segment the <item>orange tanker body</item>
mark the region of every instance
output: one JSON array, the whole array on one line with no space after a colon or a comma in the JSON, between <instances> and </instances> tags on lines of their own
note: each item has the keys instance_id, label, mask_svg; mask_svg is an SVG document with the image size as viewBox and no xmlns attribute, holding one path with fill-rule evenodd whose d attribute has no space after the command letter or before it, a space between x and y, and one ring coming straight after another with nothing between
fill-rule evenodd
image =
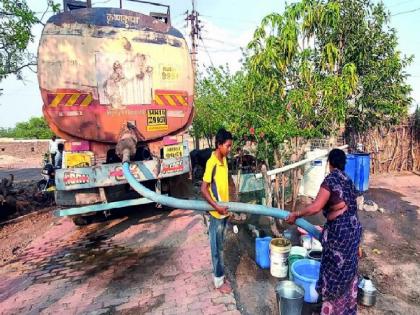
<instances>
[{"instance_id":1,"label":"orange tanker body","mask_svg":"<svg viewBox=\"0 0 420 315\"><path fill-rule=\"evenodd\" d=\"M66 141L63 168L56 172L56 202L63 206L81 206L128 199L133 197L117 192L127 190L121 170L120 157L114 151L128 125L137 138L136 151L132 158L133 173L141 181L163 181L189 172L188 146L186 130L192 121L194 78L188 46L181 33L170 25L170 16L166 15L166 22L151 16L119 8L83 8L63 12L51 17L44 27L38 48L38 77L43 103L43 113L52 130Z\"/></svg>"}]
</instances>

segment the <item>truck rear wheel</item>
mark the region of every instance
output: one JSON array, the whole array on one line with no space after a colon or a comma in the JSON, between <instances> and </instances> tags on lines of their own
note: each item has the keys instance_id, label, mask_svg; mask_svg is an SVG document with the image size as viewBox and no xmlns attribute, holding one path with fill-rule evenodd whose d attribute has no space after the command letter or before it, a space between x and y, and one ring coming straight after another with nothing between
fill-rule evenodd
<instances>
[{"instance_id":1,"label":"truck rear wheel","mask_svg":"<svg viewBox=\"0 0 420 315\"><path fill-rule=\"evenodd\" d=\"M74 216L72 217L73 223L77 226L85 226L91 223L91 221L89 217L83 216Z\"/></svg>"},{"instance_id":2,"label":"truck rear wheel","mask_svg":"<svg viewBox=\"0 0 420 315\"><path fill-rule=\"evenodd\" d=\"M163 181L160 185L160 190L162 194L166 194L171 197L183 199L188 199L193 198L193 194L192 183L189 177L189 173L183 174L168 178ZM156 207L161 209L165 211L171 211L177 208L175 208L168 206L157 204L156 203Z\"/></svg>"}]
</instances>

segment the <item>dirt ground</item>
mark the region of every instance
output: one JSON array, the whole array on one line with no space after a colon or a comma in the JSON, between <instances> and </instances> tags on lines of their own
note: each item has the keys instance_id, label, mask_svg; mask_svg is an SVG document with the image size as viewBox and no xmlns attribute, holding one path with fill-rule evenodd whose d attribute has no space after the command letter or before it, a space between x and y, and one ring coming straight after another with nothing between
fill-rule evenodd
<instances>
[{"instance_id":1,"label":"dirt ground","mask_svg":"<svg viewBox=\"0 0 420 315\"><path fill-rule=\"evenodd\" d=\"M420 209L420 176L409 174L389 175L374 176L370 182L370 189L365 195L365 200L374 200L383 211L370 212L360 211L360 218L364 228L364 235L362 244L363 254L359 267L360 273L371 277L379 292L376 306L371 308L359 307L359 314L385 314L389 315L396 314L420 314L420 259L420 229L418 225ZM269 270L261 270L255 263L255 254L254 239L243 225L238 234L229 233L226 246L226 257L229 274L233 282L238 307L242 314L277 314L275 291L275 286L278 280L271 276ZM316 307L306 304L304 308L303 314L310 314ZM268 233L267 221L259 220L259 226ZM314 223L319 223L321 218L309 218ZM292 228L292 234L296 236L296 229Z\"/></svg>"},{"instance_id":2,"label":"dirt ground","mask_svg":"<svg viewBox=\"0 0 420 315\"><path fill-rule=\"evenodd\" d=\"M364 198L373 200L384 209L384 213L376 212L361 212L360 215L364 228L363 249L365 254L360 263L360 272L370 276L380 292L376 307L370 309L366 308L361 310L360 314L420 314L420 258L420 229L419 225L420 205L420 176L412 174L401 174L392 176L386 175L373 178L371 188Z\"/></svg>"}]
</instances>

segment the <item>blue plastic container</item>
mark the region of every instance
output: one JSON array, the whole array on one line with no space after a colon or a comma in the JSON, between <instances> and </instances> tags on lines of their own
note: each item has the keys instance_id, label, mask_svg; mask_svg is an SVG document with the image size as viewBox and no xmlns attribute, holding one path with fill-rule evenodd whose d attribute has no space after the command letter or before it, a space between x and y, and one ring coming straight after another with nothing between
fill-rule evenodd
<instances>
[{"instance_id":1,"label":"blue plastic container","mask_svg":"<svg viewBox=\"0 0 420 315\"><path fill-rule=\"evenodd\" d=\"M350 177L354 184L355 181L356 175L356 156L353 154L347 154L346 158L345 173Z\"/></svg>"},{"instance_id":2,"label":"blue plastic container","mask_svg":"<svg viewBox=\"0 0 420 315\"><path fill-rule=\"evenodd\" d=\"M370 163L370 154L366 153L357 153L356 155L355 153L356 161L356 175L354 183L358 191L363 192L368 190L369 185Z\"/></svg>"},{"instance_id":3,"label":"blue plastic container","mask_svg":"<svg viewBox=\"0 0 420 315\"><path fill-rule=\"evenodd\" d=\"M259 267L263 269L267 269L270 268L270 248L269 248L272 237L266 237L262 238L256 238L255 241L255 252L256 262Z\"/></svg>"},{"instance_id":4,"label":"blue plastic container","mask_svg":"<svg viewBox=\"0 0 420 315\"><path fill-rule=\"evenodd\" d=\"M305 293L304 296L304 301L310 303L316 303L318 299L318 294L315 289L317 280L318 280L320 271L320 262L314 260L308 259L301 259L303 260L298 260L293 263L291 268L292 268L293 281L297 284L304 288Z\"/></svg>"},{"instance_id":5,"label":"blue plastic container","mask_svg":"<svg viewBox=\"0 0 420 315\"><path fill-rule=\"evenodd\" d=\"M367 153L357 153L355 154L347 154L347 159L345 167L345 172L352 180L357 190L361 192L367 191L369 186L370 162L370 155Z\"/></svg>"}]
</instances>

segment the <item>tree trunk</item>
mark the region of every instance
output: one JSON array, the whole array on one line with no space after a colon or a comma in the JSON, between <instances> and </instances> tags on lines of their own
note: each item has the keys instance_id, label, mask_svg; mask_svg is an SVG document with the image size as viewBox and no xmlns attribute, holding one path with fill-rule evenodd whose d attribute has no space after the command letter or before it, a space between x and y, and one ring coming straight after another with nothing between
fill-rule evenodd
<instances>
[{"instance_id":1,"label":"tree trunk","mask_svg":"<svg viewBox=\"0 0 420 315\"><path fill-rule=\"evenodd\" d=\"M403 167L403 165L405 158L404 146L405 132L405 128L402 128L402 135L400 144L401 148L400 147L401 153L401 159L399 167L399 171L402 171ZM397 166L396 169L397 171Z\"/></svg>"},{"instance_id":2,"label":"tree trunk","mask_svg":"<svg viewBox=\"0 0 420 315\"><path fill-rule=\"evenodd\" d=\"M200 138L198 136L194 136L196 137L193 137L194 141L194 148L197 150L201 149L200 148Z\"/></svg>"},{"instance_id":3,"label":"tree trunk","mask_svg":"<svg viewBox=\"0 0 420 315\"><path fill-rule=\"evenodd\" d=\"M416 163L415 159L414 152L415 131L415 127L413 126L411 127L410 140L411 144L410 149L411 159L412 163L411 168L412 171L416 171Z\"/></svg>"},{"instance_id":4,"label":"tree trunk","mask_svg":"<svg viewBox=\"0 0 420 315\"><path fill-rule=\"evenodd\" d=\"M393 152L391 161L388 166L387 172L389 173L392 169L392 166L394 162L397 151L399 146L399 142L398 129L396 131L396 144L395 144Z\"/></svg>"}]
</instances>

